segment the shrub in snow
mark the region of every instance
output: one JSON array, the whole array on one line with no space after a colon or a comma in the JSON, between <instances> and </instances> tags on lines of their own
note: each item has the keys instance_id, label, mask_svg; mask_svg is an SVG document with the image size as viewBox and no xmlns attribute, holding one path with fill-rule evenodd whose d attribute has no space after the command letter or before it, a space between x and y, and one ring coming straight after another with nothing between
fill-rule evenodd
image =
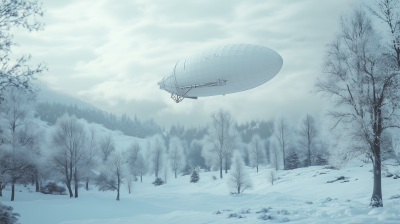
<instances>
[{"instance_id":1,"label":"shrub in snow","mask_svg":"<svg viewBox=\"0 0 400 224\"><path fill-rule=\"evenodd\" d=\"M328 202L333 200L329 197L325 199L324 202Z\"/></svg>"},{"instance_id":2,"label":"shrub in snow","mask_svg":"<svg viewBox=\"0 0 400 224\"><path fill-rule=\"evenodd\" d=\"M287 211L289 210L283 209L279 211L277 211L277 214L287 215L291 214Z\"/></svg>"},{"instance_id":3,"label":"shrub in snow","mask_svg":"<svg viewBox=\"0 0 400 224\"><path fill-rule=\"evenodd\" d=\"M313 204L313 202L309 201L304 202L307 204Z\"/></svg>"},{"instance_id":4,"label":"shrub in snow","mask_svg":"<svg viewBox=\"0 0 400 224\"><path fill-rule=\"evenodd\" d=\"M65 195L66 193L66 188L63 186L59 186L55 183L51 182L50 181L47 185L41 188L41 193L46 194L54 194Z\"/></svg>"},{"instance_id":5,"label":"shrub in snow","mask_svg":"<svg viewBox=\"0 0 400 224\"><path fill-rule=\"evenodd\" d=\"M217 176L215 176L210 177L214 180L218 179L215 177Z\"/></svg>"},{"instance_id":6,"label":"shrub in snow","mask_svg":"<svg viewBox=\"0 0 400 224\"><path fill-rule=\"evenodd\" d=\"M154 182L151 183L155 185L155 186L159 186L164 184L164 182L161 178L157 177Z\"/></svg>"},{"instance_id":7,"label":"shrub in snow","mask_svg":"<svg viewBox=\"0 0 400 224\"><path fill-rule=\"evenodd\" d=\"M17 224L18 222L18 217L20 217L21 216L17 213L13 213L13 207L5 205L4 205L0 203L0 223L3 224Z\"/></svg>"},{"instance_id":8,"label":"shrub in snow","mask_svg":"<svg viewBox=\"0 0 400 224\"><path fill-rule=\"evenodd\" d=\"M398 195L394 195L389 198L390 199L395 199L400 198L400 195L396 194Z\"/></svg>"},{"instance_id":9,"label":"shrub in snow","mask_svg":"<svg viewBox=\"0 0 400 224\"><path fill-rule=\"evenodd\" d=\"M231 213L233 214L229 214L228 217L229 218L237 217L239 216L235 213Z\"/></svg>"},{"instance_id":10,"label":"shrub in snow","mask_svg":"<svg viewBox=\"0 0 400 224\"><path fill-rule=\"evenodd\" d=\"M197 183L199 180L200 179L199 174L196 170L196 169L194 170L193 171L190 178L190 183Z\"/></svg>"},{"instance_id":11,"label":"shrub in snow","mask_svg":"<svg viewBox=\"0 0 400 224\"><path fill-rule=\"evenodd\" d=\"M267 175L267 178L268 180L271 184L272 186L274 182L277 178L275 170L274 171L273 169L269 171Z\"/></svg>"},{"instance_id":12,"label":"shrub in snow","mask_svg":"<svg viewBox=\"0 0 400 224\"><path fill-rule=\"evenodd\" d=\"M270 209L271 210L273 208L269 207L267 208L263 208L259 211L255 212L258 213L268 213Z\"/></svg>"},{"instance_id":13,"label":"shrub in snow","mask_svg":"<svg viewBox=\"0 0 400 224\"><path fill-rule=\"evenodd\" d=\"M275 217L270 215L264 214L266 215L262 215L258 218L260 219L265 220L272 220L277 218Z\"/></svg>"},{"instance_id":14,"label":"shrub in snow","mask_svg":"<svg viewBox=\"0 0 400 224\"><path fill-rule=\"evenodd\" d=\"M220 213L222 212L218 211L213 214L222 214Z\"/></svg>"}]
</instances>

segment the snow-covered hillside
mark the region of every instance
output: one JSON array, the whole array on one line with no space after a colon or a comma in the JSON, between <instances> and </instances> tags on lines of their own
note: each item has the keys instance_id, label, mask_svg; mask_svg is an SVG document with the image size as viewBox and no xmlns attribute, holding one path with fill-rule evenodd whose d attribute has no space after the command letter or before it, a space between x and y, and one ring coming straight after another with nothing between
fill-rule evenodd
<instances>
[{"instance_id":1,"label":"snow-covered hillside","mask_svg":"<svg viewBox=\"0 0 400 224\"><path fill-rule=\"evenodd\" d=\"M135 182L133 192L129 195L127 188L123 186L120 201L116 201L116 192L99 192L93 185L89 191L82 190L78 199L70 198L66 195L45 195L31 191L35 188L30 186L24 187L19 185L15 202L9 202L10 189L6 188L1 199L2 203L13 206L16 212L21 214L20 222L34 224L61 223L65 224L146 223L278 223L282 222L303 223L400 223L400 198L390 199L393 195L400 195L400 179L382 177L384 208L368 208L369 202L372 191L372 180L371 165L356 161L352 161L344 168L340 170L325 169L321 166L278 172L279 179L272 186L267 180L268 167L261 167L260 172L256 173L255 169L248 168L255 187L239 195L230 195L226 182L228 175L221 179L213 180L211 176L218 176L218 171L212 172L200 172L200 182L194 184L189 182L189 176L179 176L176 180L171 173L165 185L154 187L151 183L154 179L154 175L144 177L143 182ZM336 179L342 175L346 179L330 183L326 183Z\"/></svg>"}]
</instances>

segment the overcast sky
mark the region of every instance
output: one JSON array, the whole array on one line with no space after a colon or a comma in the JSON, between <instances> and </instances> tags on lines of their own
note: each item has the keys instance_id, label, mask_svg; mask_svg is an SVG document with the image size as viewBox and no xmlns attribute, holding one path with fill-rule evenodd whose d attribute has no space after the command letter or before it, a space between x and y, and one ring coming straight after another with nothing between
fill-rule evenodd
<instances>
[{"instance_id":1,"label":"overcast sky","mask_svg":"<svg viewBox=\"0 0 400 224\"><path fill-rule=\"evenodd\" d=\"M179 123L187 126L202 125L208 122L210 113L220 108L230 110L239 123L255 119L270 119L281 113L285 113L293 124L297 124L302 116L307 112L317 115L321 113L323 99L310 93L313 89L315 80L321 72L321 67L325 46L330 41L337 30L339 16L349 8L350 0L255 0L245 1L223 0L197 0L193 1L175 0L162 1L144 0L78 0L61 1L47 0L43 2L46 12L41 20L46 24L44 31L37 33L30 33L21 29L14 31L15 40L20 46L12 50L17 55L30 53L33 57L32 64L44 61L48 64L49 71L40 76L40 81L53 89L78 98L106 111L120 115L125 112L132 117L136 114L142 120L153 118L158 123L167 127L174 123ZM204 49L235 43L246 43L266 46L278 52L283 57L283 67L279 74L269 82L248 91L220 96L200 98L196 100L186 99L177 104L170 98L170 94L158 88L157 82L172 69L176 62Z\"/></svg>"}]
</instances>

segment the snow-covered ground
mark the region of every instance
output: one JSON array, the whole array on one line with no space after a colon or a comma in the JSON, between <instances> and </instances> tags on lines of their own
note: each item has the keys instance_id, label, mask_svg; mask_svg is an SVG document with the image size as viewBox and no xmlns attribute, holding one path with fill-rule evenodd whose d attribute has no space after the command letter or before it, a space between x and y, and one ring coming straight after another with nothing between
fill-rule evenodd
<instances>
[{"instance_id":1,"label":"snow-covered ground","mask_svg":"<svg viewBox=\"0 0 400 224\"><path fill-rule=\"evenodd\" d=\"M213 175L218 176L218 172L200 172L200 180L197 184L189 183L189 176L179 176L176 180L171 173L166 185L155 187L151 184L155 176L145 176L143 182L135 182L133 192L129 195L126 186L122 186L121 200L116 202L116 192L100 192L93 186L89 192L81 188L79 198L70 198L65 195L45 195L28 190L34 190L33 186L24 187L18 185L15 202L10 202L10 188L6 188L3 192L2 203L13 206L16 212L21 214L20 220L21 224L50 224L61 223L66 224L145 223L276 223L284 222L301 223L400 223L400 199L389 199L392 195L400 194L400 179L382 177L384 208L369 208L368 204L372 191L372 180L371 165L353 161L346 167L340 170L325 169L321 166L278 172L279 179L272 186L267 180L268 167L262 167L257 175L254 169L249 168L254 185L254 189L246 191L240 195L230 195L226 182L227 176L223 179L211 180ZM326 183L341 176L345 176L348 182L338 181L331 183ZM260 217L273 219L264 220ZM305 203L309 201L313 204ZM263 210L268 212L259 212Z\"/></svg>"}]
</instances>

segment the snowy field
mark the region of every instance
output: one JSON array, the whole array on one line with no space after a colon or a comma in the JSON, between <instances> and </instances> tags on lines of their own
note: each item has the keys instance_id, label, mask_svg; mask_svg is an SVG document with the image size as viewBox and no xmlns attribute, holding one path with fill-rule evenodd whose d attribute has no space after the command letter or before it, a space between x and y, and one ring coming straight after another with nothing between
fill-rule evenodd
<instances>
[{"instance_id":1,"label":"snowy field","mask_svg":"<svg viewBox=\"0 0 400 224\"><path fill-rule=\"evenodd\" d=\"M195 184L189 184L189 176L179 176L176 180L171 173L166 185L155 187L151 184L155 176L145 176L143 182L134 182L133 192L129 194L126 186L122 186L121 200L116 202L116 192L99 192L93 185L90 192L80 188L80 195L77 199L64 195L46 195L28 190L35 190L33 186L18 186L15 202L10 202L10 188L6 188L3 192L2 203L13 206L16 212L21 213L20 222L24 224L50 224L61 223L65 224L148 223L280 223L284 222L297 223L400 223L400 198L394 199L388 199L394 195L400 194L400 179L382 177L384 208L368 208L369 201L372 191L372 180L371 165L354 161L341 170L324 169L322 166L278 172L279 179L272 186L267 180L266 176L268 171L268 167L262 167L258 175L254 169L249 169L255 187L239 195L230 195L226 182L227 176L223 179L211 180L213 175L218 176L218 172L200 172L200 181ZM345 182L341 180L331 183L326 183L341 176L346 177Z\"/></svg>"}]
</instances>

